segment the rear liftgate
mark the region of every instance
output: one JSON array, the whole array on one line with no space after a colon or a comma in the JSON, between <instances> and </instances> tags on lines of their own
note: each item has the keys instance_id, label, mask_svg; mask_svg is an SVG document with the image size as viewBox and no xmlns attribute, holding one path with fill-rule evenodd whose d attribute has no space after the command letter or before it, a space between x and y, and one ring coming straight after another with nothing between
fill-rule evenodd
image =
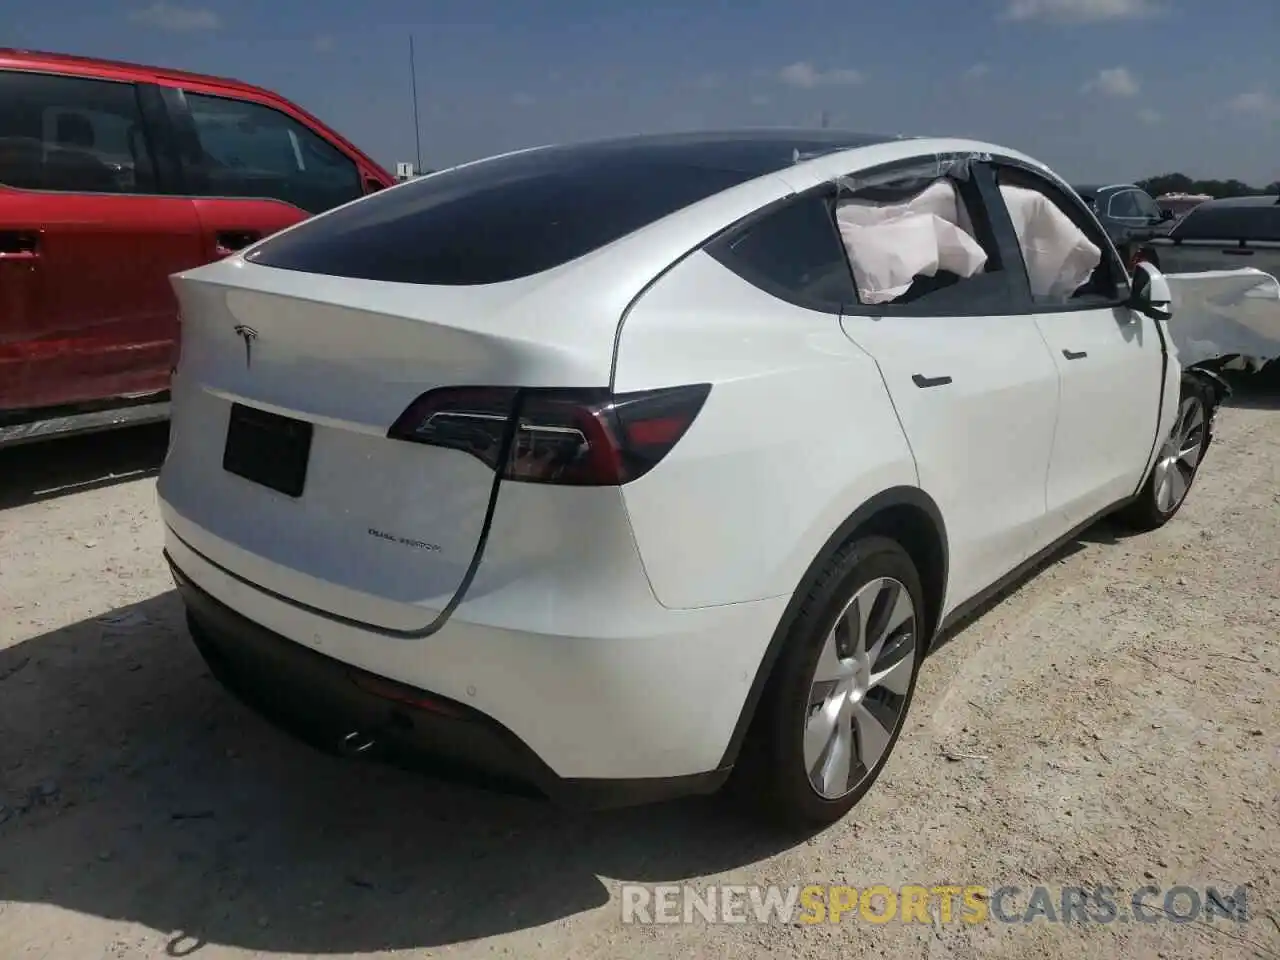
<instances>
[{"instance_id":1,"label":"rear liftgate","mask_svg":"<svg viewBox=\"0 0 1280 960\"><path fill-rule=\"evenodd\" d=\"M608 389L557 389L494 387L444 387L427 391L410 404L388 431L387 438L463 452L480 460L495 471L480 535L467 569L451 599L428 626L412 634L417 638L427 637L441 629L464 599L482 561L503 481L568 486L618 486L639 478L656 466L685 434L708 398L711 384L696 384L613 395ZM438 708L430 694L396 686L368 690L400 704L429 710ZM339 743L338 751L349 755L369 753L384 730L350 731Z\"/></svg>"}]
</instances>

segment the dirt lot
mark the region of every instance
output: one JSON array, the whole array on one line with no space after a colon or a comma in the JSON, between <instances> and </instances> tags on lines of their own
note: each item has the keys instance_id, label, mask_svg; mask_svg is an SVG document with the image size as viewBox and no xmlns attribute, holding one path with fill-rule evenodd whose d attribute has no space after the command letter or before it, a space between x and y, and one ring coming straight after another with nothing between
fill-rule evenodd
<instances>
[{"instance_id":1,"label":"dirt lot","mask_svg":"<svg viewBox=\"0 0 1280 960\"><path fill-rule=\"evenodd\" d=\"M713 800L586 817L320 756L278 734L229 699L208 676L190 644L161 559L153 484L164 432L144 431L0 453L0 956L7 958L346 956L686 957L1275 957L1280 952L1280 393L1274 385L1241 398L1221 415L1219 439L1181 516L1158 533L1127 539L1102 526L946 643L926 662L909 727L879 784L848 821L810 840L786 842L754 833ZM1248 922L1021 924L623 926L620 883L724 883L1109 885L1128 892L1146 885L1247 888Z\"/></svg>"}]
</instances>

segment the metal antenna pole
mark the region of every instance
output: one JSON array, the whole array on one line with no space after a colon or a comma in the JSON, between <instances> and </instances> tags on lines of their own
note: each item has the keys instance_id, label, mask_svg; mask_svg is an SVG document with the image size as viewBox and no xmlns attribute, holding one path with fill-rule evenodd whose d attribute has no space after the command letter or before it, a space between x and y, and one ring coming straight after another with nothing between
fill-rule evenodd
<instances>
[{"instance_id":1,"label":"metal antenna pole","mask_svg":"<svg viewBox=\"0 0 1280 960\"><path fill-rule=\"evenodd\" d=\"M419 112L418 103L418 90L416 80L416 70L414 54L414 43L412 33L409 38L409 54L411 74L416 150L416 159L415 174L420 175L422 168Z\"/></svg>"}]
</instances>

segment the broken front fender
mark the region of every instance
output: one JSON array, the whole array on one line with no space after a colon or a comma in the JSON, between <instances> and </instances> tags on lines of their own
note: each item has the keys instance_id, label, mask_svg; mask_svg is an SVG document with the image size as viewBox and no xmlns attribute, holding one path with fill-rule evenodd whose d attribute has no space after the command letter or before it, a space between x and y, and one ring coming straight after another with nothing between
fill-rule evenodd
<instances>
[{"instance_id":1,"label":"broken front fender","mask_svg":"<svg viewBox=\"0 0 1280 960\"><path fill-rule=\"evenodd\" d=\"M1255 269L1246 269L1165 275L1173 294L1172 317L1168 322L1168 329L1177 349L1181 365L1185 368L1212 361L1239 357L1248 367L1259 367L1269 360L1280 358L1280 281L1274 276Z\"/></svg>"}]
</instances>

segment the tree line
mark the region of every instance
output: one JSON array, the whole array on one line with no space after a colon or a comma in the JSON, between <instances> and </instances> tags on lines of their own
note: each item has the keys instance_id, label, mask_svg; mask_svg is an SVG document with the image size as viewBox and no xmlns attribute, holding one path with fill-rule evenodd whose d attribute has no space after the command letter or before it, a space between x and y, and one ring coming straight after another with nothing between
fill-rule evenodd
<instances>
[{"instance_id":1,"label":"tree line","mask_svg":"<svg viewBox=\"0 0 1280 960\"><path fill-rule=\"evenodd\" d=\"M1222 180L1210 180L1195 179L1180 173L1167 173L1142 180L1138 180L1135 184L1153 196L1159 196L1166 193L1182 193L1207 195L1216 199L1265 194L1280 195L1280 181L1274 182L1264 187L1255 187L1236 179Z\"/></svg>"}]
</instances>

